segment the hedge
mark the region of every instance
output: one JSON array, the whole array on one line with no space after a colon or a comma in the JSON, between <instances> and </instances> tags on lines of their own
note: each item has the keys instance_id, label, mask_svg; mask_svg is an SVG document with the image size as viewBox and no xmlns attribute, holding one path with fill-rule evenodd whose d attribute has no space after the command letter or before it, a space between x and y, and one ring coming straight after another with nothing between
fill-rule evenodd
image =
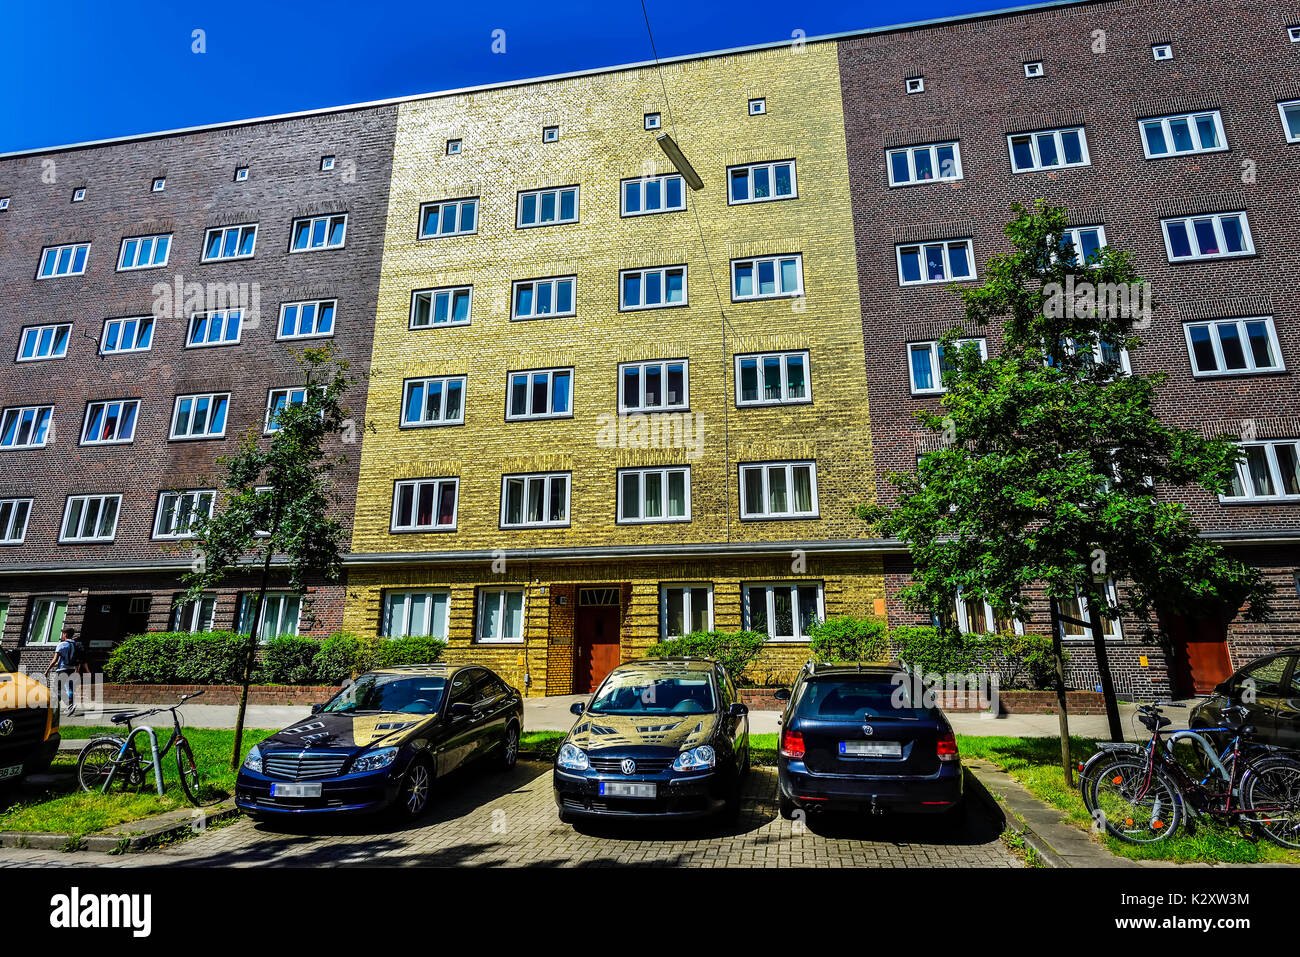
<instances>
[{"instance_id":1,"label":"hedge","mask_svg":"<svg viewBox=\"0 0 1300 957\"><path fill-rule=\"evenodd\" d=\"M1000 687L1005 689L1020 686L1042 689L1053 687L1054 662L1050 637L1033 634L964 634L953 632L941 632L931 626L906 626L891 629L888 640L899 658L921 673L949 675L998 672Z\"/></svg>"},{"instance_id":2,"label":"hedge","mask_svg":"<svg viewBox=\"0 0 1300 957\"><path fill-rule=\"evenodd\" d=\"M881 618L858 618L846 615L815 622L809 629L809 649L813 660L820 662L860 662L887 661L890 657L887 623Z\"/></svg>"},{"instance_id":3,"label":"hedge","mask_svg":"<svg viewBox=\"0 0 1300 957\"><path fill-rule=\"evenodd\" d=\"M647 656L658 658L683 657L701 657L714 659L723 665L737 684L747 684L746 670L756 659L768 640L766 634L750 631L726 632L714 630L697 632L656 643L647 648Z\"/></svg>"}]
</instances>

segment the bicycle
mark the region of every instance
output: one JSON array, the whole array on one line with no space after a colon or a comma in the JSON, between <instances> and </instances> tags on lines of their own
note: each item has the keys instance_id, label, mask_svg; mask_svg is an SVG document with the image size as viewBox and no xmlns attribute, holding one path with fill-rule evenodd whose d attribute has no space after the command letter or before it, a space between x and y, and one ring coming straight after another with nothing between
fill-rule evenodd
<instances>
[{"instance_id":1,"label":"bicycle","mask_svg":"<svg viewBox=\"0 0 1300 957\"><path fill-rule=\"evenodd\" d=\"M1200 816L1236 821L1248 837L1261 833L1283 847L1300 848L1300 761L1278 749L1261 745L1243 745L1256 731L1244 722L1249 713L1241 706L1226 710L1224 727L1166 732L1169 721L1158 704L1138 708L1138 719L1152 734L1147 746L1108 742L1088 763L1081 783L1085 807L1112 836L1131 844L1152 844L1169 839L1185 822ZM1207 773L1197 781L1173 754L1173 744L1180 739L1193 742L1205 758ZM1221 755L1207 735L1220 732L1233 735Z\"/></svg>"},{"instance_id":2,"label":"bicycle","mask_svg":"<svg viewBox=\"0 0 1300 957\"><path fill-rule=\"evenodd\" d=\"M80 752L76 766L78 782L83 790L108 794L115 784L124 791L136 791L145 786L153 767L153 754L141 755L134 745L133 720L170 711L174 728L167 742L158 751L159 762L174 746L180 785L187 799L196 806L200 804L201 778L189 743L183 732L178 709L187 701L205 693L201 691L182 696L176 705L137 712L112 715L113 724L125 725L126 735L122 737L104 736L92 739Z\"/></svg>"}]
</instances>

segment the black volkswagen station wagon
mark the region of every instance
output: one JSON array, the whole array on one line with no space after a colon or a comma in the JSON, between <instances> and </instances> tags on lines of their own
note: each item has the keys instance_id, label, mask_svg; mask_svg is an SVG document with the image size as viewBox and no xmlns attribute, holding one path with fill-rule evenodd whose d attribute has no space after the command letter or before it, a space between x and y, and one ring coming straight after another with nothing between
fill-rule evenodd
<instances>
[{"instance_id":1,"label":"black volkswagen station wagon","mask_svg":"<svg viewBox=\"0 0 1300 957\"><path fill-rule=\"evenodd\" d=\"M572 709L580 717L561 745L553 771L554 792L560 820L568 823L578 817L631 818L693 818L723 811L733 814L739 810L741 778L749 770L749 714L726 670L713 660L680 658L631 661L612 670L585 707L579 702Z\"/></svg>"},{"instance_id":2,"label":"black volkswagen station wagon","mask_svg":"<svg viewBox=\"0 0 1300 957\"><path fill-rule=\"evenodd\" d=\"M838 665L808 664L801 672L791 690L779 690L776 697L787 701L782 717L778 762L780 814L791 819L796 809L940 812L953 809L962 801L963 775L953 730L940 709L924 707L913 699L914 682L903 665L875 663Z\"/></svg>"},{"instance_id":3,"label":"black volkswagen station wagon","mask_svg":"<svg viewBox=\"0 0 1300 957\"><path fill-rule=\"evenodd\" d=\"M522 694L485 667L432 664L389 668L366 673L325 704L314 706L309 718L266 739L250 750L236 780L236 805L254 817L391 809L401 816L414 819L426 810L434 782L468 763L486 759L507 770L515 764L523 725Z\"/></svg>"}]
</instances>

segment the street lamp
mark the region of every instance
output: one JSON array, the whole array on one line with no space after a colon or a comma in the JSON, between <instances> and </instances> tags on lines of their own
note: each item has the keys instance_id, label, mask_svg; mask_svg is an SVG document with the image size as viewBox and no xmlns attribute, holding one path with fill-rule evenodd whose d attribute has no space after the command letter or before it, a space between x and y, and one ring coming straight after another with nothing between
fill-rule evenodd
<instances>
[{"instance_id":1,"label":"street lamp","mask_svg":"<svg viewBox=\"0 0 1300 957\"><path fill-rule=\"evenodd\" d=\"M703 188L703 181L682 152L678 145L668 133L662 133L656 137L656 142L682 176L689 187L693 190L699 190Z\"/></svg>"}]
</instances>

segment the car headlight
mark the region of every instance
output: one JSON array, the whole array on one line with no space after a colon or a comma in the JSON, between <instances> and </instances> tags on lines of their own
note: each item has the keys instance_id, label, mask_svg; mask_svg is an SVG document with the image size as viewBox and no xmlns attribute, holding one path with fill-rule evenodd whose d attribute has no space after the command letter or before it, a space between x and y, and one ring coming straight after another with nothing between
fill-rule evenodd
<instances>
[{"instance_id":1,"label":"car headlight","mask_svg":"<svg viewBox=\"0 0 1300 957\"><path fill-rule=\"evenodd\" d=\"M582 750L571 744L566 743L562 746L557 757L557 765L562 768L578 771L587 770L590 766L587 754Z\"/></svg>"},{"instance_id":2,"label":"car headlight","mask_svg":"<svg viewBox=\"0 0 1300 957\"><path fill-rule=\"evenodd\" d=\"M672 769L678 771L689 771L713 768L716 763L716 756L714 750L711 746L704 745L680 752L673 764Z\"/></svg>"},{"instance_id":3,"label":"car headlight","mask_svg":"<svg viewBox=\"0 0 1300 957\"><path fill-rule=\"evenodd\" d=\"M244 760L243 765L244 768L258 773L262 773L263 767L263 762L262 755L258 746L254 745L250 750Z\"/></svg>"},{"instance_id":4,"label":"car headlight","mask_svg":"<svg viewBox=\"0 0 1300 957\"><path fill-rule=\"evenodd\" d=\"M351 767L351 773L357 773L375 771L388 767L395 761L398 751L397 747L388 747L364 754L355 759Z\"/></svg>"}]
</instances>

